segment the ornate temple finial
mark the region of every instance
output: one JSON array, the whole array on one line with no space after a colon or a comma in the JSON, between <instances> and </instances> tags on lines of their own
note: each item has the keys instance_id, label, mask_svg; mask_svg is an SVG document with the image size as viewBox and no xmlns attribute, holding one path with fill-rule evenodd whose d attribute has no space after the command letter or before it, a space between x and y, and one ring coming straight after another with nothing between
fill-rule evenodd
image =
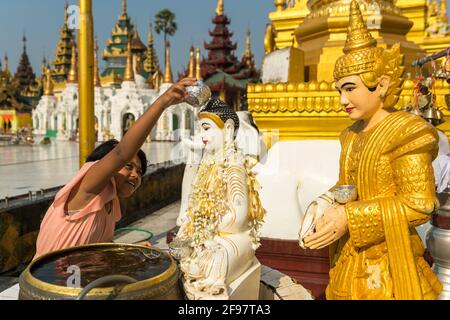
<instances>
[{"instance_id":1,"label":"ornate temple finial","mask_svg":"<svg viewBox=\"0 0 450 320\"><path fill-rule=\"evenodd\" d=\"M170 43L168 42L166 46L165 61L165 69L163 81L165 83L173 83L173 78L171 66L170 55Z\"/></svg>"},{"instance_id":2,"label":"ornate temple finial","mask_svg":"<svg viewBox=\"0 0 450 320\"><path fill-rule=\"evenodd\" d=\"M251 50L251 40L250 36L251 34L250 30L247 30L246 39L246 48L243 54L243 60L244 60L248 63L252 60L254 56Z\"/></svg>"},{"instance_id":3,"label":"ornate temple finial","mask_svg":"<svg viewBox=\"0 0 450 320\"><path fill-rule=\"evenodd\" d=\"M7 54L5 52L4 61L4 72L5 72L9 71L8 58Z\"/></svg>"},{"instance_id":4,"label":"ornate temple finial","mask_svg":"<svg viewBox=\"0 0 450 320\"><path fill-rule=\"evenodd\" d=\"M42 78L44 78L46 73L46 69L47 61L45 55L43 55L43 58L41 64L41 70Z\"/></svg>"},{"instance_id":5,"label":"ornate temple finial","mask_svg":"<svg viewBox=\"0 0 450 320\"><path fill-rule=\"evenodd\" d=\"M125 16L127 15L127 2L126 0L122 0L122 15Z\"/></svg>"},{"instance_id":6,"label":"ornate temple finial","mask_svg":"<svg viewBox=\"0 0 450 320\"><path fill-rule=\"evenodd\" d=\"M447 0L441 0L440 2L440 6L439 19L441 23L448 23L447 8Z\"/></svg>"},{"instance_id":7,"label":"ornate temple finial","mask_svg":"<svg viewBox=\"0 0 450 320\"><path fill-rule=\"evenodd\" d=\"M148 40L148 44L149 46L153 45L153 31L152 22L150 22L149 25Z\"/></svg>"},{"instance_id":8,"label":"ornate temple finial","mask_svg":"<svg viewBox=\"0 0 450 320\"><path fill-rule=\"evenodd\" d=\"M437 14L437 0L429 0L428 5L428 15L429 17L434 16Z\"/></svg>"},{"instance_id":9,"label":"ornate temple finial","mask_svg":"<svg viewBox=\"0 0 450 320\"><path fill-rule=\"evenodd\" d=\"M54 94L54 90L53 92L54 87L51 75L50 69L48 68L46 68L45 77L46 79L44 87L44 95L47 96L53 96Z\"/></svg>"},{"instance_id":10,"label":"ornate temple finial","mask_svg":"<svg viewBox=\"0 0 450 320\"><path fill-rule=\"evenodd\" d=\"M277 11L281 11L285 9L286 5L286 0L275 0L275 2L274 3Z\"/></svg>"},{"instance_id":11,"label":"ornate temple finial","mask_svg":"<svg viewBox=\"0 0 450 320\"><path fill-rule=\"evenodd\" d=\"M200 52L200 48L197 48L196 51L196 74L195 76L197 80L202 80L201 71L201 65Z\"/></svg>"},{"instance_id":12,"label":"ornate temple finial","mask_svg":"<svg viewBox=\"0 0 450 320\"><path fill-rule=\"evenodd\" d=\"M68 23L68 15L69 17L68 9L69 5L67 0L66 0L65 5L64 21L64 25L67 25Z\"/></svg>"},{"instance_id":13,"label":"ornate temple finial","mask_svg":"<svg viewBox=\"0 0 450 320\"><path fill-rule=\"evenodd\" d=\"M218 16L222 16L224 13L224 5L223 0L218 0L216 10L216 15Z\"/></svg>"},{"instance_id":14,"label":"ornate temple finial","mask_svg":"<svg viewBox=\"0 0 450 320\"><path fill-rule=\"evenodd\" d=\"M22 40L23 42L23 52L26 52L26 45L27 39L25 34L24 32Z\"/></svg>"},{"instance_id":15,"label":"ornate temple finial","mask_svg":"<svg viewBox=\"0 0 450 320\"><path fill-rule=\"evenodd\" d=\"M77 54L76 45L75 41L72 41L71 58L71 65L69 73L67 82L70 83L77 83L78 81L78 73L77 58Z\"/></svg>"},{"instance_id":16,"label":"ornate temple finial","mask_svg":"<svg viewBox=\"0 0 450 320\"><path fill-rule=\"evenodd\" d=\"M350 7L350 17L347 38L344 49L344 53L348 53L354 51L366 48L376 47L377 41L372 36L369 32L363 18L358 2L356 0L352 0Z\"/></svg>"},{"instance_id":17,"label":"ornate temple finial","mask_svg":"<svg viewBox=\"0 0 450 320\"><path fill-rule=\"evenodd\" d=\"M131 37L128 38L127 53L127 59L125 73L124 80L127 81L133 81L135 80L134 76L133 63L132 54L131 41Z\"/></svg>"},{"instance_id":18,"label":"ornate temple finial","mask_svg":"<svg viewBox=\"0 0 450 320\"><path fill-rule=\"evenodd\" d=\"M189 68L188 77L195 77L196 66L195 59L195 50L193 46L191 46L190 51Z\"/></svg>"},{"instance_id":19,"label":"ornate temple finial","mask_svg":"<svg viewBox=\"0 0 450 320\"><path fill-rule=\"evenodd\" d=\"M101 82L99 72L98 53L98 44L97 37L95 37L94 48L94 86L97 87L101 87Z\"/></svg>"}]
</instances>

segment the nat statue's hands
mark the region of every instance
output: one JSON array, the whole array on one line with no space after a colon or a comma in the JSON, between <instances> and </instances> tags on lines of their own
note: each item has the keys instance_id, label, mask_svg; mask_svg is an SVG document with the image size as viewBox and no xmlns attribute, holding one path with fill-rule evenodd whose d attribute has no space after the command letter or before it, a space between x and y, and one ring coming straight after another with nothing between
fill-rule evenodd
<instances>
[{"instance_id":1,"label":"nat statue's hands","mask_svg":"<svg viewBox=\"0 0 450 320\"><path fill-rule=\"evenodd\" d=\"M166 91L159 97L165 109L166 108L181 103L185 101L186 94L186 87L192 86L196 84L197 80L196 78L185 78L174 84Z\"/></svg>"},{"instance_id":2,"label":"nat statue's hands","mask_svg":"<svg viewBox=\"0 0 450 320\"><path fill-rule=\"evenodd\" d=\"M332 206L326 210L323 216L317 221L315 233L305 238L304 242L306 247L310 249L321 249L329 245L339 239L348 231L347 218L344 206L340 205L338 206Z\"/></svg>"}]
</instances>

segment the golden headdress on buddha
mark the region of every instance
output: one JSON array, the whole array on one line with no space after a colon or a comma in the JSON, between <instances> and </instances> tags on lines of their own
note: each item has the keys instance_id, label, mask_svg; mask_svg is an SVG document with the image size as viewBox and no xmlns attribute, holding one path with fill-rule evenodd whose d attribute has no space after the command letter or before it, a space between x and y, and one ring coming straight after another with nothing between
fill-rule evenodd
<instances>
[{"instance_id":1,"label":"golden headdress on buddha","mask_svg":"<svg viewBox=\"0 0 450 320\"><path fill-rule=\"evenodd\" d=\"M384 107L393 107L398 101L403 80L401 79L404 69L402 65L403 60L403 56L400 52L400 48L399 44L395 44L391 49L384 49L377 46L377 41L372 36L368 30L362 16L358 2L356 0L352 0L350 7L350 17L347 38L343 51L344 55L338 58L335 66L334 73L335 82L347 76L359 75L363 83L369 88L373 88L377 86L382 75L390 77L390 84L384 102Z\"/></svg>"}]
</instances>

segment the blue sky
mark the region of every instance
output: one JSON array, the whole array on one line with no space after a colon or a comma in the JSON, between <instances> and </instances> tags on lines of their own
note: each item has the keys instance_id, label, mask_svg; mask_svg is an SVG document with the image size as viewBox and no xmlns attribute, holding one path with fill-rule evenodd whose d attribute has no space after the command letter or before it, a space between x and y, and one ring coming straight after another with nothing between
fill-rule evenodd
<instances>
[{"instance_id":1,"label":"blue sky","mask_svg":"<svg viewBox=\"0 0 450 320\"><path fill-rule=\"evenodd\" d=\"M15 71L22 51L22 35L24 31L28 38L28 51L32 65L36 73L40 73L40 63L44 54L52 60L59 36L59 29L63 22L65 0L0 0L1 5L0 16L0 55L3 61L4 53L8 53L11 68ZM211 20L214 15L217 0L128 0L128 14L137 26L142 39L146 43L149 20L154 21L155 13L164 8L168 8L177 15L178 31L175 36L171 38L172 48L172 61L174 76L187 65L189 53L189 47L193 44L201 47L204 54L203 41L210 41L208 30L212 29L213 25ZM237 55L240 58L244 49L246 31L249 27L252 33L251 40L256 61L259 67L264 52L263 41L265 25L269 22L268 14L275 9L273 0L225 0L225 12L231 20L230 30L234 32L232 40L238 43ZM121 0L93 0L95 31L98 37L100 49L102 50L121 11ZM155 33L156 47L160 61L163 62L162 35L158 36ZM77 4L79 0L69 0L69 4Z\"/></svg>"},{"instance_id":2,"label":"blue sky","mask_svg":"<svg viewBox=\"0 0 450 320\"><path fill-rule=\"evenodd\" d=\"M40 73L40 63L44 54L53 60L54 53L59 36L59 29L63 22L65 0L0 0L1 5L0 16L0 58L7 52L11 67L15 72L22 50L22 33L26 33L28 40L27 50L35 73ZM163 8L168 8L176 14L178 30L174 37L171 37L172 63L174 75L186 67L189 57L189 49L191 45L200 46L204 55L203 41L211 41L207 30L212 30L213 26L211 19L215 14L216 0L128 0L128 14L138 28L142 41L147 44L148 25L151 18L153 22L155 14ZM265 25L269 22L268 13L274 10L273 0L225 0L225 12L231 20L230 30L234 32L233 41L238 43L237 54L240 59L245 46L246 29L250 28L252 45L256 60L259 66L264 52L263 41ZM117 19L121 12L121 0L93 0L95 31L98 37L100 50L104 48L107 40ZM163 63L163 37L154 33L159 60ZM69 0L69 4L77 4L78 0Z\"/></svg>"}]
</instances>

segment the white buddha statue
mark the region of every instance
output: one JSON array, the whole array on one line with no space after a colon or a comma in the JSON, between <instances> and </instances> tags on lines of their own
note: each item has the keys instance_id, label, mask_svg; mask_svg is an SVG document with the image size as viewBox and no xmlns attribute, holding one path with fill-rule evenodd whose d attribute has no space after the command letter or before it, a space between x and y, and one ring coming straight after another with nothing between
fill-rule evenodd
<instances>
[{"instance_id":1,"label":"white buddha statue","mask_svg":"<svg viewBox=\"0 0 450 320\"><path fill-rule=\"evenodd\" d=\"M181 257L180 266L183 273L185 293L189 299L257 299L259 290L260 266L255 257L255 251L259 244L259 231L265 212L261 205L256 187L256 181L243 154L236 149L235 139L239 126L239 119L235 111L219 99L211 99L206 106L201 109L198 115L200 126L200 135L205 146L204 155L193 183L185 219L175 240L187 240L192 248L191 254Z\"/></svg>"}]
</instances>

